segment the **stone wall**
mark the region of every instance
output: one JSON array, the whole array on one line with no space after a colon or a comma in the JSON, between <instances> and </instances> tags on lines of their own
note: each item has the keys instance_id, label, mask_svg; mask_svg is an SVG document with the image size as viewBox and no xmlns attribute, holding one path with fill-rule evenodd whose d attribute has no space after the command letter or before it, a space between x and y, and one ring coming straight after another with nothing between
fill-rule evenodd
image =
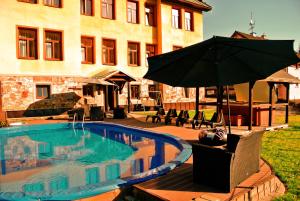
<instances>
[{"instance_id":1,"label":"stone wall","mask_svg":"<svg viewBox=\"0 0 300 201\"><path fill-rule=\"evenodd\" d=\"M173 103L178 102L176 103L185 102L195 102L196 93L196 89L194 88L189 88L188 90L188 94L185 94L185 89L181 87L174 87L166 85L164 85L164 91L163 96L164 103ZM205 92L204 88L200 88L199 90L199 94L200 100L205 98Z\"/></svg>"},{"instance_id":2,"label":"stone wall","mask_svg":"<svg viewBox=\"0 0 300 201\"><path fill-rule=\"evenodd\" d=\"M63 108L72 108L80 98L82 95L82 87L83 83L76 81L76 77L69 77L47 76L1 76L0 78L2 90L2 107L3 111L21 111L44 110L59 110ZM47 99L36 99L36 84L43 84L50 85L51 96Z\"/></svg>"}]
</instances>

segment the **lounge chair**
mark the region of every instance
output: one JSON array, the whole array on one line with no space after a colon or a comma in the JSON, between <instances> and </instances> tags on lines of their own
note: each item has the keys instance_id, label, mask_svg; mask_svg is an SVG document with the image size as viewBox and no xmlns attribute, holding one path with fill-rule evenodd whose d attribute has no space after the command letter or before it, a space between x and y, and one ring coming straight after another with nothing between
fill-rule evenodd
<instances>
[{"instance_id":1,"label":"lounge chair","mask_svg":"<svg viewBox=\"0 0 300 201\"><path fill-rule=\"evenodd\" d=\"M183 126L185 122L186 123L187 123L189 119L189 115L188 110L184 110L180 116L179 114L176 120L176 126L180 126L179 125Z\"/></svg>"},{"instance_id":2,"label":"lounge chair","mask_svg":"<svg viewBox=\"0 0 300 201\"><path fill-rule=\"evenodd\" d=\"M164 117L165 121L165 125L169 124L170 123L171 125L172 121L172 118L174 118L178 117L176 109L169 109L169 110L166 116Z\"/></svg>"},{"instance_id":3,"label":"lounge chair","mask_svg":"<svg viewBox=\"0 0 300 201\"><path fill-rule=\"evenodd\" d=\"M152 117L152 123L157 123L158 122L157 120L158 118L162 119L160 117L165 115L165 110L163 108L159 107L155 115L147 115L146 119L146 123L150 117L151 119Z\"/></svg>"},{"instance_id":4,"label":"lounge chair","mask_svg":"<svg viewBox=\"0 0 300 201\"><path fill-rule=\"evenodd\" d=\"M204 111L197 111L194 116L193 119L190 120L191 125L192 123L192 128L195 129L197 125L198 126L199 126L200 129L202 125L202 124L205 119L205 116Z\"/></svg>"},{"instance_id":5,"label":"lounge chair","mask_svg":"<svg viewBox=\"0 0 300 201\"><path fill-rule=\"evenodd\" d=\"M260 165L259 167L261 144L261 139L264 131L258 131L245 135L227 134L227 146L222 147L218 146L210 146L198 143L192 143L193 161L193 181L196 183L211 186L223 192L229 192L243 181L260 170Z\"/></svg>"},{"instance_id":6,"label":"lounge chair","mask_svg":"<svg viewBox=\"0 0 300 201\"><path fill-rule=\"evenodd\" d=\"M201 125L206 125L206 127L209 126L212 128L217 128L215 127L223 126L226 131L226 125L223 113L221 110L219 113L215 112L212 117L211 120L207 120L205 119L203 120Z\"/></svg>"}]
</instances>

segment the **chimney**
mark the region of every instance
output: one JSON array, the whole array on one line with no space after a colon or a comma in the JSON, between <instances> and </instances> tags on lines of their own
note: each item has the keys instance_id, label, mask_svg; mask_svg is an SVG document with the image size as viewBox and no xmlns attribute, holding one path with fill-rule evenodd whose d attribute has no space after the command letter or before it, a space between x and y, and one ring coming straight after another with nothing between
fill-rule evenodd
<instances>
[{"instance_id":1,"label":"chimney","mask_svg":"<svg viewBox=\"0 0 300 201\"><path fill-rule=\"evenodd\" d=\"M266 37L266 33L264 33L260 36L265 39Z\"/></svg>"}]
</instances>

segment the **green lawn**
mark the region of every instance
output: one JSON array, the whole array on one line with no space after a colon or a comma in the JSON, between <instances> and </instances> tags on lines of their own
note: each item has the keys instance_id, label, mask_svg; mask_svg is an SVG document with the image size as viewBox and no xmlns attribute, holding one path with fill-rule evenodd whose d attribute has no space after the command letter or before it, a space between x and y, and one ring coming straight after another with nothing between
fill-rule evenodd
<instances>
[{"instance_id":1,"label":"green lawn","mask_svg":"<svg viewBox=\"0 0 300 201\"><path fill-rule=\"evenodd\" d=\"M262 157L268 161L272 166L276 174L286 185L288 190L287 194L275 200L300 200L300 115L289 116L289 128L287 129L265 133L263 138L262 153ZM281 123L283 118L278 117L275 120L279 119Z\"/></svg>"}]
</instances>

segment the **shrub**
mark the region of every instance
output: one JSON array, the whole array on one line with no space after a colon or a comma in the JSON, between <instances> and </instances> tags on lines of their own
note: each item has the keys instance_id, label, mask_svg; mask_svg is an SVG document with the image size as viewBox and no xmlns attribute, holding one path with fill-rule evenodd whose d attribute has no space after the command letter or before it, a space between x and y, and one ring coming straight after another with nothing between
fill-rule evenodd
<instances>
[{"instance_id":1,"label":"shrub","mask_svg":"<svg viewBox=\"0 0 300 201\"><path fill-rule=\"evenodd\" d=\"M9 125L7 121L0 121L0 128L4 127L8 127Z\"/></svg>"}]
</instances>

